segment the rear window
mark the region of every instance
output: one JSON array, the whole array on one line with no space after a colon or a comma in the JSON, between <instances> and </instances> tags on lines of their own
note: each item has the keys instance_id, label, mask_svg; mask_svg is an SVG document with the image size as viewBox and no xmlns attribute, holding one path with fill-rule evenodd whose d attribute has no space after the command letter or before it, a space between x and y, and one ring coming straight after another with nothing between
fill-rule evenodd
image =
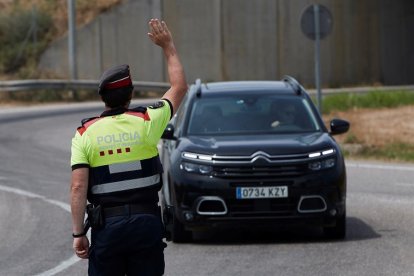
<instances>
[{"instance_id":1,"label":"rear window","mask_svg":"<svg viewBox=\"0 0 414 276\"><path fill-rule=\"evenodd\" d=\"M308 101L304 98L288 96L262 95L258 96L228 97L206 98L200 98L193 103L187 131L187 135L229 135L252 134L291 133L311 132L320 131L320 127L312 110Z\"/></svg>"}]
</instances>

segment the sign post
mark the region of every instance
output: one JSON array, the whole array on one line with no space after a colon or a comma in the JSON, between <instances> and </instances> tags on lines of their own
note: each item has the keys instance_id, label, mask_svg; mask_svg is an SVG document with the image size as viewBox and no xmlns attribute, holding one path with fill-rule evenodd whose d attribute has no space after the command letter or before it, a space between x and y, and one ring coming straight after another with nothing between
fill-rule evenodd
<instances>
[{"instance_id":1,"label":"sign post","mask_svg":"<svg viewBox=\"0 0 414 276\"><path fill-rule=\"evenodd\" d=\"M76 1L74 0L67 0L68 14L68 51L69 55L68 56L70 75L70 79L72 80L76 80L77 78L77 70L76 55L77 57L76 48Z\"/></svg>"},{"instance_id":2,"label":"sign post","mask_svg":"<svg viewBox=\"0 0 414 276\"><path fill-rule=\"evenodd\" d=\"M321 5L317 4L313 4L306 8L302 15L301 20L301 28L303 33L310 39L315 41L315 85L317 92L318 110L322 115L322 93L320 85L321 81L320 66L320 40L325 38L329 34L331 33L333 23L333 19L331 14L329 10L325 7Z\"/></svg>"}]
</instances>

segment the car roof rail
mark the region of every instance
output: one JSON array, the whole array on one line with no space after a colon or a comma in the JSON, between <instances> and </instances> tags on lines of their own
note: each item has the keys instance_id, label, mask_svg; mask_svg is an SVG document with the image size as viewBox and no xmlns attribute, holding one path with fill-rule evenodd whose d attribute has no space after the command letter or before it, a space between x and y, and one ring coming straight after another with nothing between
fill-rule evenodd
<instances>
[{"instance_id":1,"label":"car roof rail","mask_svg":"<svg viewBox=\"0 0 414 276\"><path fill-rule=\"evenodd\" d=\"M288 75L286 75L283 77L283 81L288 83L293 89L297 95L301 95L304 90L304 89L299 83L296 79Z\"/></svg>"},{"instance_id":2,"label":"car roof rail","mask_svg":"<svg viewBox=\"0 0 414 276\"><path fill-rule=\"evenodd\" d=\"M196 96L199 97L201 96L201 80L199 77L197 80L196 78L195 85Z\"/></svg>"}]
</instances>

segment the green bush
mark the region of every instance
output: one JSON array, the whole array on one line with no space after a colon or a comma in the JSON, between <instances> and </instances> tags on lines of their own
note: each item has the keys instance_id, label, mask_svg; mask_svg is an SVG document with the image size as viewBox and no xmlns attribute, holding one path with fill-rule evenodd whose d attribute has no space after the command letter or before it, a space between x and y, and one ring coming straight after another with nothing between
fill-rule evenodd
<instances>
[{"instance_id":1,"label":"green bush","mask_svg":"<svg viewBox=\"0 0 414 276\"><path fill-rule=\"evenodd\" d=\"M36 60L47 45L48 41L48 34L52 27L52 18L47 14L38 10L23 10L17 7L11 13L5 14L0 14L0 73L12 73L16 72L24 65L31 61Z\"/></svg>"},{"instance_id":2,"label":"green bush","mask_svg":"<svg viewBox=\"0 0 414 276\"><path fill-rule=\"evenodd\" d=\"M344 143L351 144L356 144L360 143L360 142L358 138L355 134L350 131L350 132L346 134L346 136L344 140Z\"/></svg>"}]
</instances>

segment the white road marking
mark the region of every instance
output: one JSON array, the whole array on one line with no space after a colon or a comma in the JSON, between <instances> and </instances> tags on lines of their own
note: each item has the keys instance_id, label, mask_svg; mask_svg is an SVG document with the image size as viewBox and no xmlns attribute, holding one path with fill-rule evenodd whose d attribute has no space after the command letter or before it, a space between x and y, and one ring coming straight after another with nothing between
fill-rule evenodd
<instances>
[{"instance_id":1,"label":"white road marking","mask_svg":"<svg viewBox=\"0 0 414 276\"><path fill-rule=\"evenodd\" d=\"M407 166L387 164L388 165L378 164L363 163L349 162L345 162L347 167L359 168L370 169L390 170L403 171L413 171L414 173L414 166L407 165Z\"/></svg>"},{"instance_id":2,"label":"white road marking","mask_svg":"<svg viewBox=\"0 0 414 276\"><path fill-rule=\"evenodd\" d=\"M0 185L0 190L31 198L36 198L42 200L47 203L57 206L68 212L71 212L70 205L66 203L60 201L49 199L41 195L15 188L10 187L8 186ZM34 276L52 276L63 271L64 270L81 260L81 259L74 255L68 259L63 261L55 267L51 269ZM6 180L6 177L0 177L0 180Z\"/></svg>"},{"instance_id":3,"label":"white road marking","mask_svg":"<svg viewBox=\"0 0 414 276\"><path fill-rule=\"evenodd\" d=\"M414 183L409 183L401 182L397 182L399 183L395 183L395 185L403 187L414 187Z\"/></svg>"},{"instance_id":4,"label":"white road marking","mask_svg":"<svg viewBox=\"0 0 414 276\"><path fill-rule=\"evenodd\" d=\"M72 256L72 257L62 262L57 266L47 271L43 272L39 274L33 275L36 276L52 276L57 274L76 263L81 259L75 255Z\"/></svg>"}]
</instances>

